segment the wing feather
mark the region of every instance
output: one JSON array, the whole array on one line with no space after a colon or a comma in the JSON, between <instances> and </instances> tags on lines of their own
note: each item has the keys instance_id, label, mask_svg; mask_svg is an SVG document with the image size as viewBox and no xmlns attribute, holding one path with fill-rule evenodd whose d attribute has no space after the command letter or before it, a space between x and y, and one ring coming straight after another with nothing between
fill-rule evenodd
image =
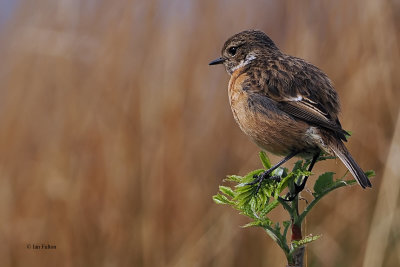
<instances>
[{"instance_id":1,"label":"wing feather","mask_svg":"<svg viewBox=\"0 0 400 267\"><path fill-rule=\"evenodd\" d=\"M346 141L347 132L343 130L338 119L339 108L340 106L337 94L327 76L315 66L292 56L290 60L281 59L277 61L272 62L272 67L267 69L253 69L251 73L253 75L248 83L245 87L254 93L259 95L276 101L278 108L297 119L305 121L313 125L333 131L339 139ZM255 85L254 81L259 81Z\"/></svg>"}]
</instances>

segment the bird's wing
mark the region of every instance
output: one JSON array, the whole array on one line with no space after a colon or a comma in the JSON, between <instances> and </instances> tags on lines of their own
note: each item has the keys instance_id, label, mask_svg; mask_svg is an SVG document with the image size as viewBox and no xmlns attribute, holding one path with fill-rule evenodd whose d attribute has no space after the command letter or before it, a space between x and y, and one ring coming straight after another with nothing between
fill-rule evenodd
<instances>
[{"instance_id":1,"label":"bird's wing","mask_svg":"<svg viewBox=\"0 0 400 267\"><path fill-rule=\"evenodd\" d=\"M328 113L324 112L309 100L304 99L294 100L289 99L285 100L281 99L283 100L277 101L277 107L281 110L289 114L294 117L305 121L317 126L325 128L332 130L337 133L342 140L346 140L346 136L347 132L343 130L338 121L334 121L329 117ZM301 96L297 97L300 98Z\"/></svg>"},{"instance_id":2,"label":"bird's wing","mask_svg":"<svg viewBox=\"0 0 400 267\"><path fill-rule=\"evenodd\" d=\"M284 63L280 63L278 69L261 69L253 71L253 75L260 76L256 79L262 78L260 84L253 86L251 92L275 100L279 109L296 118L307 122L313 125L334 131L339 138L346 141L347 132L343 130L338 119L339 105L338 97L330 81L326 75L316 67L297 58L291 58L299 61L297 65L288 67Z\"/></svg>"}]
</instances>

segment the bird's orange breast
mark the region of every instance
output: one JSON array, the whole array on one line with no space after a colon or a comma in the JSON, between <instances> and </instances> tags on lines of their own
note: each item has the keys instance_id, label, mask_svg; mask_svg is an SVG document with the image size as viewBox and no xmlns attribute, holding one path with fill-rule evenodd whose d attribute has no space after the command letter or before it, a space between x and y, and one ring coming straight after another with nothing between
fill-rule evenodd
<instances>
[{"instance_id":1,"label":"bird's orange breast","mask_svg":"<svg viewBox=\"0 0 400 267\"><path fill-rule=\"evenodd\" d=\"M232 74L229 84L228 90L229 100L233 115L235 120L238 124L243 132L251 136L252 129L256 128L255 120L253 112L249 109L248 102L248 95L243 89L243 84L248 77L245 73L240 74L240 71L237 71Z\"/></svg>"},{"instance_id":2,"label":"bird's orange breast","mask_svg":"<svg viewBox=\"0 0 400 267\"><path fill-rule=\"evenodd\" d=\"M261 111L256 108L249 106L249 98L248 91L243 90L243 85L250 76L238 70L231 75L228 88L229 99L233 115L241 130L247 135L261 148L276 154L286 154L295 149L302 150L308 146L305 133L308 127L306 123L294 119L286 114L265 108ZM262 103L257 104L262 106Z\"/></svg>"}]
</instances>

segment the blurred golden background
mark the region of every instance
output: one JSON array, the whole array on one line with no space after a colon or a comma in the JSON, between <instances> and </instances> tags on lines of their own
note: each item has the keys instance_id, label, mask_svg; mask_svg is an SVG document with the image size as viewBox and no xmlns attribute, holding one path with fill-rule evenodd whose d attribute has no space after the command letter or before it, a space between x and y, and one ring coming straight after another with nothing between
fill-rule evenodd
<instances>
[{"instance_id":1,"label":"blurred golden background","mask_svg":"<svg viewBox=\"0 0 400 267\"><path fill-rule=\"evenodd\" d=\"M284 52L310 61L325 71L334 83L342 102L342 126L354 133L347 146L364 170L374 169L377 173L372 190L362 190L357 186L336 191L324 199L308 218L305 233L324 234L321 239L307 247L307 266L400 266L400 207L399 203L400 173L400 121L399 117L400 97L400 0L278 1L152 0L148 1L0 0L0 266L166 266L285 266L285 256L261 228L240 229L247 220L232 209L213 204L212 198L226 174L244 174L260 166L257 147L241 133L231 114L227 94L228 75L222 67L209 67L207 62L219 56L223 42L234 33L252 28L264 30ZM315 173L331 170L342 176L346 170L338 160L316 164ZM55 250L27 250L27 244L57 245ZM308 183L312 186L315 174Z\"/></svg>"}]
</instances>

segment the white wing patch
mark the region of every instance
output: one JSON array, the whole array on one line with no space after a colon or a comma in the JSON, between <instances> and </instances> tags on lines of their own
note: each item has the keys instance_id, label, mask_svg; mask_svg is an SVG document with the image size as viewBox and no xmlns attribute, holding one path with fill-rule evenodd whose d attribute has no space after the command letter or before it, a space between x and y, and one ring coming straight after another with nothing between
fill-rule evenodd
<instances>
[{"instance_id":1,"label":"white wing patch","mask_svg":"<svg viewBox=\"0 0 400 267\"><path fill-rule=\"evenodd\" d=\"M287 98L286 101L293 102L301 102L299 103L307 107L311 110L323 116L325 120L328 120L325 116L329 115L327 113L322 111L313 105L316 105L317 103L308 98L304 97L300 95L298 95L295 97Z\"/></svg>"},{"instance_id":2,"label":"white wing patch","mask_svg":"<svg viewBox=\"0 0 400 267\"><path fill-rule=\"evenodd\" d=\"M304 98L300 95L297 95L297 97L289 98L288 101L293 101L298 102L296 101L300 101Z\"/></svg>"}]
</instances>

